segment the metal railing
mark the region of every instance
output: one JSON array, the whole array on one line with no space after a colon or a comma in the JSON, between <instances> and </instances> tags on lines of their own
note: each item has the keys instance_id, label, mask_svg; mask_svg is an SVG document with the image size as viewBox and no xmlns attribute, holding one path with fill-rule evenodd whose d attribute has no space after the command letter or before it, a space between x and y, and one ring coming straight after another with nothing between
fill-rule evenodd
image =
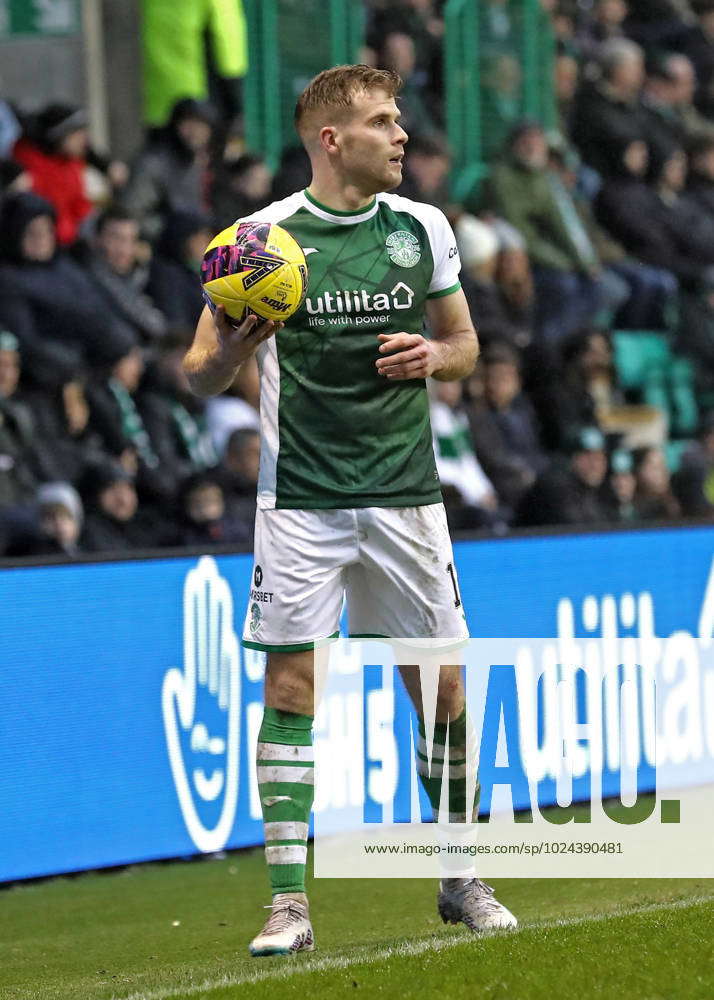
<instances>
[{"instance_id":1,"label":"metal railing","mask_svg":"<svg viewBox=\"0 0 714 1000\"><path fill-rule=\"evenodd\" d=\"M327 67L356 61L364 38L365 15L362 0L260 0L246 6L248 29L250 64L244 87L245 122L247 145L253 151L260 152L272 167L276 166L284 149L299 143L293 127L293 115L296 99L312 77Z\"/></svg>"},{"instance_id":2,"label":"metal railing","mask_svg":"<svg viewBox=\"0 0 714 1000\"><path fill-rule=\"evenodd\" d=\"M453 158L452 191L458 201L468 196L488 170L488 163L498 154L513 123L527 114L550 128L556 124L553 76L554 40L549 21L538 0L509 0L506 4L480 0L447 0L445 7L444 62L445 66L444 119ZM311 77L326 67L356 61L364 39L365 13L363 0L263 0L246 5L250 58L244 93L246 136L249 149L262 153L273 168L278 164L283 149L298 143L292 123L295 101Z\"/></svg>"},{"instance_id":3,"label":"metal railing","mask_svg":"<svg viewBox=\"0 0 714 1000\"><path fill-rule=\"evenodd\" d=\"M548 17L538 0L510 0L505 4L491 3L487 0L448 0L444 9L445 23L444 50L445 72L445 121L453 158L452 193L457 201L467 197L488 170L488 163L498 155L511 128L523 116L535 118L548 128L556 126L556 115L553 74L555 45Z\"/></svg>"}]
</instances>

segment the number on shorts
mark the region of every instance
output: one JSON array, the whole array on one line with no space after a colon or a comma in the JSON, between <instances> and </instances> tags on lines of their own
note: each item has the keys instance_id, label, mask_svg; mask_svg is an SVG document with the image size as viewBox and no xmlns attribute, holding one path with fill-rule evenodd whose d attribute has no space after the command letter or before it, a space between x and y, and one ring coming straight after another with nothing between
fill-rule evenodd
<instances>
[{"instance_id":1,"label":"number on shorts","mask_svg":"<svg viewBox=\"0 0 714 1000\"><path fill-rule=\"evenodd\" d=\"M455 608L459 608L461 605L461 600L459 592L455 573L453 563L449 563L446 568L450 576L454 592L454 596L455 600L454 604Z\"/></svg>"}]
</instances>

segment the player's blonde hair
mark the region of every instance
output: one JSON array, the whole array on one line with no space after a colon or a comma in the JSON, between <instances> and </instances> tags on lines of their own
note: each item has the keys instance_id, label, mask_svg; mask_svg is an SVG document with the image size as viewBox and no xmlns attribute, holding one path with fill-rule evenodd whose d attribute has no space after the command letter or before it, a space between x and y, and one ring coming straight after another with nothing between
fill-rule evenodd
<instances>
[{"instance_id":1,"label":"player's blonde hair","mask_svg":"<svg viewBox=\"0 0 714 1000\"><path fill-rule=\"evenodd\" d=\"M332 112L349 109L355 96L360 93L377 89L385 91L389 97L396 97L403 83L398 73L389 70L381 70L362 64L337 66L323 71L313 78L298 99L295 111L295 128L301 136L305 140L306 124L319 112Z\"/></svg>"}]
</instances>

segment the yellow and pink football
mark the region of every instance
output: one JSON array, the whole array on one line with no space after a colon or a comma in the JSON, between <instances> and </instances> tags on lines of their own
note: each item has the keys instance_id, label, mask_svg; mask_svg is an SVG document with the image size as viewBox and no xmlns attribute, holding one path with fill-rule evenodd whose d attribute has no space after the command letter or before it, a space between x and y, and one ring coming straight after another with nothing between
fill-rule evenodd
<instances>
[{"instance_id":1,"label":"yellow and pink football","mask_svg":"<svg viewBox=\"0 0 714 1000\"><path fill-rule=\"evenodd\" d=\"M201 272L204 299L213 312L218 305L224 306L227 314L235 321L241 321L251 312L264 319L283 321L293 315L303 302L307 289L308 270L305 256L298 242L285 230L276 224L248 221L226 228L214 238L205 251Z\"/></svg>"}]
</instances>

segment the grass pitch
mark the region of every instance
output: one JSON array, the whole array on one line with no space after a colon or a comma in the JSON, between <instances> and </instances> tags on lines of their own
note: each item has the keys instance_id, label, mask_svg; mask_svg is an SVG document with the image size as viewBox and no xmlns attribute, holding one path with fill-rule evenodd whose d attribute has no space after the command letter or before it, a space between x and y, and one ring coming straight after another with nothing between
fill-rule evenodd
<instances>
[{"instance_id":1,"label":"grass pitch","mask_svg":"<svg viewBox=\"0 0 714 1000\"><path fill-rule=\"evenodd\" d=\"M714 884L706 880L499 880L497 894L522 922L518 931L474 939L464 927L444 927L436 913L434 883L424 880L314 880L309 887L318 951L289 958L250 959L246 945L262 924L269 895L261 850L250 850L218 860L139 866L112 873L81 875L0 890L0 1000L235 1000L240 997L315 1000L342 996L458 1000L545 1000L563 996L644 1000L711 1000L714 995Z\"/></svg>"}]
</instances>

